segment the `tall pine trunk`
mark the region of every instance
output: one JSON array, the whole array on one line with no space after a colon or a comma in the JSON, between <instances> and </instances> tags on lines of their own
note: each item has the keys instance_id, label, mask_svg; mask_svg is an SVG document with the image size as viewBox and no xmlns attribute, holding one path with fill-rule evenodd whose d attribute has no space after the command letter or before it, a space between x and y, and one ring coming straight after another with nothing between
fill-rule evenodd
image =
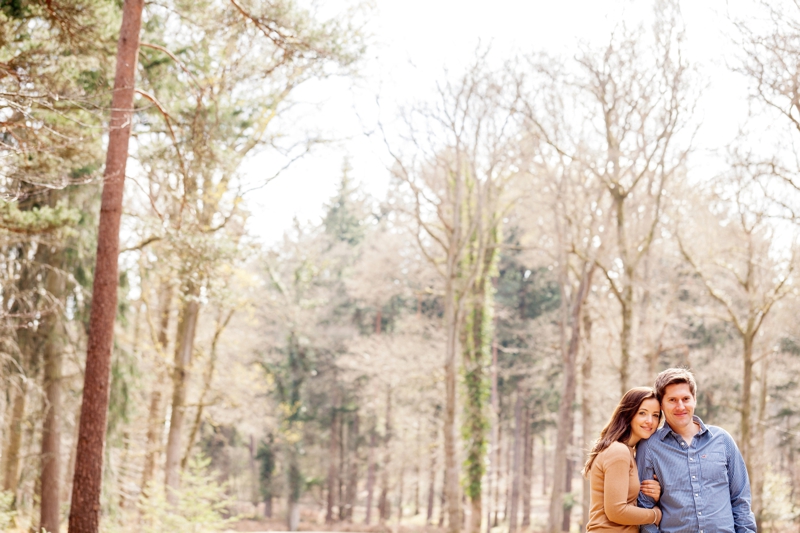
<instances>
[{"instance_id":1,"label":"tall pine trunk","mask_svg":"<svg viewBox=\"0 0 800 533\"><path fill-rule=\"evenodd\" d=\"M336 502L338 474L337 461L339 454L339 429L338 425L340 416L338 402L338 390L334 394L333 404L331 410L331 418L329 448L327 490L328 488L325 522L332 525L334 518L334 507Z\"/></svg>"},{"instance_id":2,"label":"tall pine trunk","mask_svg":"<svg viewBox=\"0 0 800 533\"><path fill-rule=\"evenodd\" d=\"M176 503L176 492L180 485L181 439L185 415L188 378L192 356L196 327L199 315L200 305L196 298L195 291L189 290L180 314L176 339L175 360L175 366L173 372L173 385L172 406L166 454L165 469L165 485L167 489L167 498L170 503Z\"/></svg>"},{"instance_id":3,"label":"tall pine trunk","mask_svg":"<svg viewBox=\"0 0 800 533\"><path fill-rule=\"evenodd\" d=\"M591 383L593 362L591 344L592 320L589 313L585 311L583 320L584 328L584 338L583 361L581 368L582 376L582 399L581 403L582 421L582 447L586 455L593 445L594 437L591 423L593 414L592 405L593 397ZM591 499L591 493L590 480L584 475L583 479L582 502L582 532L588 524ZM583 460L587 459L584 454Z\"/></svg>"},{"instance_id":4,"label":"tall pine trunk","mask_svg":"<svg viewBox=\"0 0 800 533\"><path fill-rule=\"evenodd\" d=\"M377 442L376 429L374 425L370 431L370 441L368 455L367 489L366 509L365 524L369 525L371 522L372 511L374 498L375 476L375 455Z\"/></svg>"},{"instance_id":5,"label":"tall pine trunk","mask_svg":"<svg viewBox=\"0 0 800 533\"><path fill-rule=\"evenodd\" d=\"M49 262L52 267L47 274L46 287L47 291L58 304L55 310L42 321L40 328L46 337L42 351L44 362L44 385L47 404L42 434L40 485L41 489L40 500L40 517L39 528L51 532L59 532L60 524L61 420L62 416L61 389L63 351L64 347L63 312L63 300L66 287L65 277L61 271L62 263L59 256L51 257Z\"/></svg>"},{"instance_id":6,"label":"tall pine trunk","mask_svg":"<svg viewBox=\"0 0 800 533\"><path fill-rule=\"evenodd\" d=\"M431 436L432 438L429 448L429 476L428 485L427 504L426 519L425 524L428 525L432 523L435 500L435 481L437 470L437 463L436 459L438 447L438 429L434 423Z\"/></svg>"},{"instance_id":7,"label":"tall pine trunk","mask_svg":"<svg viewBox=\"0 0 800 533\"><path fill-rule=\"evenodd\" d=\"M389 489L389 468L391 461L392 420L392 389L388 386L387 391L385 430L383 442L384 454L381 469L381 488L378 505L379 511L379 516L381 523L388 521L391 514L391 506L388 495Z\"/></svg>"},{"instance_id":8,"label":"tall pine trunk","mask_svg":"<svg viewBox=\"0 0 800 533\"><path fill-rule=\"evenodd\" d=\"M7 443L4 455L4 468L3 491L10 492L15 503L19 480L19 474L21 458L22 439L24 427L24 420L26 408L28 386L26 380L20 379L15 391L11 412L11 419L8 425L8 432Z\"/></svg>"},{"instance_id":9,"label":"tall pine trunk","mask_svg":"<svg viewBox=\"0 0 800 533\"><path fill-rule=\"evenodd\" d=\"M352 522L353 518L353 512L355 507L358 490L359 452L359 441L360 437L359 430L359 424L360 420L359 413L356 411L353 416L352 424L350 426L350 436L348 440L349 448L349 473L346 486L345 503L345 513L344 517L348 522Z\"/></svg>"},{"instance_id":10,"label":"tall pine trunk","mask_svg":"<svg viewBox=\"0 0 800 533\"><path fill-rule=\"evenodd\" d=\"M119 234L125 174L132 118L135 77L144 0L125 0L118 46L115 78L112 100L108 147L104 174L88 340L80 421L69 523L69 533L96 533L99 528L103 457L107 420L111 353L117 305Z\"/></svg>"},{"instance_id":11,"label":"tall pine trunk","mask_svg":"<svg viewBox=\"0 0 800 533\"><path fill-rule=\"evenodd\" d=\"M521 491L523 516L522 521L522 527L525 528L529 527L531 522L532 473L533 451L533 444L534 440L531 429L531 411L529 407L525 407L523 418L525 422L524 438L523 442L524 450L523 473L522 482L522 493Z\"/></svg>"},{"instance_id":12,"label":"tall pine trunk","mask_svg":"<svg viewBox=\"0 0 800 533\"><path fill-rule=\"evenodd\" d=\"M165 371L161 367L161 360L166 361L170 312L174 285L163 279L159 288L158 323L158 329L156 335L156 355L159 360L156 365L155 374L156 378L151 390L148 414L145 455L141 486L146 495L148 485L153 479L163 443L163 432L165 415L162 389L166 389L167 383Z\"/></svg>"},{"instance_id":13,"label":"tall pine trunk","mask_svg":"<svg viewBox=\"0 0 800 533\"><path fill-rule=\"evenodd\" d=\"M520 497L521 481L522 474L521 469L523 446L522 442L523 438L523 395L521 386L517 384L517 396L514 411L515 426L514 430L513 451L513 465L511 469L512 480L509 507L509 533L516 533L518 524L518 506Z\"/></svg>"}]
</instances>

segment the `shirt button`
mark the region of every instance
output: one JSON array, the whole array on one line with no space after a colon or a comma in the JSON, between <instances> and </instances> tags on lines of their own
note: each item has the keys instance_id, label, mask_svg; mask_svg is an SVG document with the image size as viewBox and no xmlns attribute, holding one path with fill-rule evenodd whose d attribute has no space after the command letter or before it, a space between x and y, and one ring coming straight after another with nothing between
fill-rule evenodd
<instances>
[{"instance_id":1,"label":"shirt button","mask_svg":"<svg viewBox=\"0 0 800 533\"><path fill-rule=\"evenodd\" d=\"M693 462L693 458L691 458L688 460Z\"/></svg>"},{"instance_id":2,"label":"shirt button","mask_svg":"<svg viewBox=\"0 0 800 533\"><path fill-rule=\"evenodd\" d=\"M699 497L699 494L695 494L695 497Z\"/></svg>"},{"instance_id":3,"label":"shirt button","mask_svg":"<svg viewBox=\"0 0 800 533\"><path fill-rule=\"evenodd\" d=\"M696 479L696 476L692 476L692 479Z\"/></svg>"},{"instance_id":4,"label":"shirt button","mask_svg":"<svg viewBox=\"0 0 800 533\"><path fill-rule=\"evenodd\" d=\"M702 514L701 512L698 512L698 516Z\"/></svg>"}]
</instances>

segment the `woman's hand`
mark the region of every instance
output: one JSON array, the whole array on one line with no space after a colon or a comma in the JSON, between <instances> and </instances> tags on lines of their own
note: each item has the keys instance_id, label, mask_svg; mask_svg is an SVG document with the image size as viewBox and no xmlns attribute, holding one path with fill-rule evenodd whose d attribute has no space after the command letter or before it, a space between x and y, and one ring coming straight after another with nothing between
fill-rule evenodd
<instances>
[{"instance_id":1,"label":"woman's hand","mask_svg":"<svg viewBox=\"0 0 800 533\"><path fill-rule=\"evenodd\" d=\"M654 475L654 480L645 480L641 482L640 490L644 495L649 497L658 503L660 497L661 489L660 483L657 481L657 477L658 476Z\"/></svg>"}]
</instances>

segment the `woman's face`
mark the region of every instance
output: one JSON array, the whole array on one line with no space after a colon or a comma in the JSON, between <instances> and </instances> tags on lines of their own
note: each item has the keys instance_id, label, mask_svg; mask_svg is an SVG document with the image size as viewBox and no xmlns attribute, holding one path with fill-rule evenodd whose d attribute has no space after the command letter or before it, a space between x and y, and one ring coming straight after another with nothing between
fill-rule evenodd
<instances>
[{"instance_id":1,"label":"woman's face","mask_svg":"<svg viewBox=\"0 0 800 533\"><path fill-rule=\"evenodd\" d=\"M660 406L657 400L653 398L648 398L642 402L633 418L631 422L631 428L632 436L636 437L636 440L646 440L655 432L658 427L660 416Z\"/></svg>"}]
</instances>

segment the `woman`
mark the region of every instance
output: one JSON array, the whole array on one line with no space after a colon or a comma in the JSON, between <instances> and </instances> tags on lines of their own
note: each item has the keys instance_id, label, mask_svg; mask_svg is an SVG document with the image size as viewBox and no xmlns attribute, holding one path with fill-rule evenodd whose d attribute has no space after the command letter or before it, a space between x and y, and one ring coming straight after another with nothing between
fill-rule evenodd
<instances>
[{"instance_id":1,"label":"woman","mask_svg":"<svg viewBox=\"0 0 800 533\"><path fill-rule=\"evenodd\" d=\"M638 533L638 525L659 524L661 517L660 508L646 509L636 507L636 500L641 487L634 458L636 445L642 440L648 439L658 427L660 418L660 406L653 389L641 387L629 390L620 401L594 445L584 468L584 475L590 480L591 492L591 503L589 521L585 531L624 533ZM657 501L660 493L660 486L654 479L642 482L641 491Z\"/></svg>"}]
</instances>

